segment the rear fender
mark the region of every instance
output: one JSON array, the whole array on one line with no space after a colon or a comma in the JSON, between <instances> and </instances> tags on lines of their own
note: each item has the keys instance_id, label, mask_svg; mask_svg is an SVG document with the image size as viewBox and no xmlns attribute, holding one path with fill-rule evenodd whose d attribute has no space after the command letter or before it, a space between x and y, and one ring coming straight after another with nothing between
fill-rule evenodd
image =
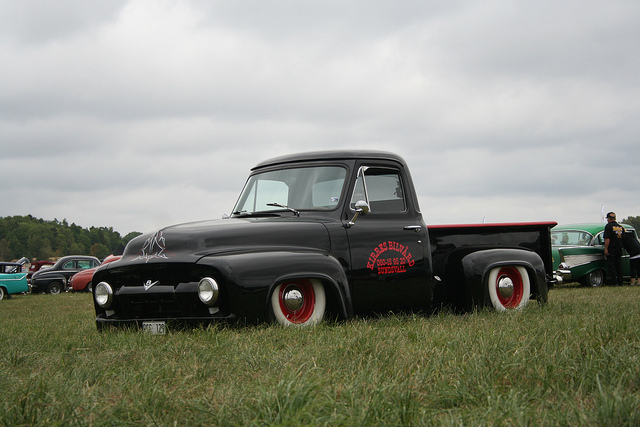
<instances>
[{"instance_id":1,"label":"rear fender","mask_svg":"<svg viewBox=\"0 0 640 427\"><path fill-rule=\"evenodd\" d=\"M570 281L577 281L597 270L602 270L606 273L608 269L605 255L602 247L570 247L558 249L561 261L567 267L558 270L566 271L570 271L571 275L566 275L566 279Z\"/></svg>"},{"instance_id":2,"label":"rear fender","mask_svg":"<svg viewBox=\"0 0 640 427\"><path fill-rule=\"evenodd\" d=\"M445 281L446 289L444 293L444 304L467 310L484 303L487 290L485 284L489 273L493 268L503 266L521 266L525 268L529 276L531 287L531 298L537 299L541 303L546 303L548 299L548 288L544 263L537 253L525 249L513 248L499 248L491 249L469 248L461 248L460 250L454 251L448 256L445 265Z\"/></svg>"},{"instance_id":3,"label":"rear fender","mask_svg":"<svg viewBox=\"0 0 640 427\"><path fill-rule=\"evenodd\" d=\"M211 266L218 271L225 285L231 309L241 317L267 319L271 292L279 284L288 280L305 278L321 280L327 293L327 309L338 318L345 319L354 316L347 279L343 268L337 259L324 253L283 251L270 251L268 252L242 253L217 256L208 256L201 259L198 264Z\"/></svg>"},{"instance_id":4,"label":"rear fender","mask_svg":"<svg viewBox=\"0 0 640 427\"><path fill-rule=\"evenodd\" d=\"M472 297L472 304L481 304L485 299L484 293L488 291L485 285L489 272L495 267L508 266L521 266L525 268L529 276L531 287L531 293L530 297L536 299L541 303L546 303L548 299L548 289L546 279L545 265L539 255L534 252L521 249L504 249L500 248L475 252L465 256L462 260L462 266L465 276L465 286Z\"/></svg>"},{"instance_id":5,"label":"rear fender","mask_svg":"<svg viewBox=\"0 0 640 427\"><path fill-rule=\"evenodd\" d=\"M44 290L48 287L50 283L55 282L60 282L66 288L69 279L65 276L61 274L47 274L46 277L37 278L35 282L38 288Z\"/></svg>"},{"instance_id":6,"label":"rear fender","mask_svg":"<svg viewBox=\"0 0 640 427\"><path fill-rule=\"evenodd\" d=\"M596 271L600 270L604 272L604 277L608 277L608 267L606 262L600 262L585 266L581 266L570 268L571 274L570 281L579 281L590 274Z\"/></svg>"}]
</instances>

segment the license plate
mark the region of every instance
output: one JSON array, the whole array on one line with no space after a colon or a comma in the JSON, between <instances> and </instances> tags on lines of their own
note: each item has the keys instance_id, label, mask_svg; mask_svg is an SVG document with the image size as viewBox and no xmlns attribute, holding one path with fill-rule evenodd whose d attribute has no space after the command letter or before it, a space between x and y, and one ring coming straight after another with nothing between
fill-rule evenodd
<instances>
[{"instance_id":1,"label":"license plate","mask_svg":"<svg viewBox=\"0 0 640 427\"><path fill-rule=\"evenodd\" d=\"M166 334L167 329L166 328L166 321L149 321L147 322L143 322L142 327L143 331L155 335L162 335Z\"/></svg>"}]
</instances>

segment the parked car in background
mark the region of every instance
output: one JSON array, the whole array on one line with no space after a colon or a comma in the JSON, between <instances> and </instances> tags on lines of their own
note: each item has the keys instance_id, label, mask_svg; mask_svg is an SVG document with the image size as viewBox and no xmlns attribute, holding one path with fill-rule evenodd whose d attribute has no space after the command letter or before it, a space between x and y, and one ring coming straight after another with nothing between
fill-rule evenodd
<instances>
[{"instance_id":1,"label":"parked car in background","mask_svg":"<svg viewBox=\"0 0 640 427\"><path fill-rule=\"evenodd\" d=\"M96 258L91 256L85 256L73 255L60 258L52 267L41 270L33 274L29 283L32 292L44 292L52 294L58 294L66 289L69 279L75 274L80 271L96 267L100 265L100 261Z\"/></svg>"},{"instance_id":2,"label":"parked car in background","mask_svg":"<svg viewBox=\"0 0 640 427\"><path fill-rule=\"evenodd\" d=\"M589 224L559 225L551 230L553 266L558 283L567 282L578 282L585 286L598 287L604 284L608 275L607 261L604 252L604 223ZM622 267L624 277L628 278L630 274L629 254L623 250ZM637 240L638 236L636 230L628 224L621 224Z\"/></svg>"},{"instance_id":3,"label":"parked car in background","mask_svg":"<svg viewBox=\"0 0 640 427\"><path fill-rule=\"evenodd\" d=\"M95 271L97 267L86 269L87 270L82 270L72 276L69 282L67 291L77 291L92 292L92 278ZM116 256L112 255L107 256L100 265L104 265L118 260L121 258L121 255Z\"/></svg>"},{"instance_id":4,"label":"parked car in background","mask_svg":"<svg viewBox=\"0 0 640 427\"><path fill-rule=\"evenodd\" d=\"M27 275L27 280L31 279L31 278L33 274L41 269L48 268L56 264L52 261L44 260L40 260L42 261L32 261L28 270Z\"/></svg>"},{"instance_id":5,"label":"parked car in background","mask_svg":"<svg viewBox=\"0 0 640 427\"><path fill-rule=\"evenodd\" d=\"M29 289L26 278L27 274L24 267L24 263L16 262L0 262L0 300L1 300L13 294L24 293L28 292Z\"/></svg>"}]
</instances>

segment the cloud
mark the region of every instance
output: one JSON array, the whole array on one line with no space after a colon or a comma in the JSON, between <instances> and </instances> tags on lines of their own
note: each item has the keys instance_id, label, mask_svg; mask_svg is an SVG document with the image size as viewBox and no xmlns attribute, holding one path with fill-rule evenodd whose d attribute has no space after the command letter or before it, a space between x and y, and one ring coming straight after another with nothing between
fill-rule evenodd
<instances>
[{"instance_id":1,"label":"cloud","mask_svg":"<svg viewBox=\"0 0 640 427\"><path fill-rule=\"evenodd\" d=\"M604 203L623 217L640 215L635 186L639 176L634 156L639 132L640 58L633 54L640 39L640 6L632 2L518 2L496 1L467 2L371 1L341 2L273 1L121 1L102 4L67 0L52 5L42 0L20 2L0 1L0 142L4 150L0 163L0 181L13 183L0 189L0 216L31 214L46 219L63 218L83 226L112 226L123 234L188 220L215 217L230 211L251 167L265 158L299 151L360 148L396 151L409 161L426 217L433 222L474 222L482 219L584 221Z\"/></svg>"},{"instance_id":2,"label":"cloud","mask_svg":"<svg viewBox=\"0 0 640 427\"><path fill-rule=\"evenodd\" d=\"M59 0L52 2L37 0L22 0L18 2L10 0L1 0L0 5L0 21L2 25L0 32L2 39L10 40L14 43L28 48L34 45L62 42L69 37L99 28L116 19L126 0L115 0L107 2L92 3L81 0Z\"/></svg>"}]
</instances>

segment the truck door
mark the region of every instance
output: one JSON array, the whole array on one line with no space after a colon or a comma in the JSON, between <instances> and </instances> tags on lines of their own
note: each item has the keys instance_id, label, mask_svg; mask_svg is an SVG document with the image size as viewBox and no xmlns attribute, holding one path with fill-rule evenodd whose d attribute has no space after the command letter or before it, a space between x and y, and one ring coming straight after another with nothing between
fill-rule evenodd
<instances>
[{"instance_id":1,"label":"truck door","mask_svg":"<svg viewBox=\"0 0 640 427\"><path fill-rule=\"evenodd\" d=\"M428 242L426 231L413 194L407 192L409 178L403 174L401 169L390 166L362 165L359 169L357 179L347 212L348 222L355 216L357 202L364 201L369 205L369 212L358 216L354 223L346 225L351 257L349 280L355 313L376 312L384 313L389 310L395 310L429 308L431 300L430 272L425 257L425 249Z\"/></svg>"}]
</instances>

